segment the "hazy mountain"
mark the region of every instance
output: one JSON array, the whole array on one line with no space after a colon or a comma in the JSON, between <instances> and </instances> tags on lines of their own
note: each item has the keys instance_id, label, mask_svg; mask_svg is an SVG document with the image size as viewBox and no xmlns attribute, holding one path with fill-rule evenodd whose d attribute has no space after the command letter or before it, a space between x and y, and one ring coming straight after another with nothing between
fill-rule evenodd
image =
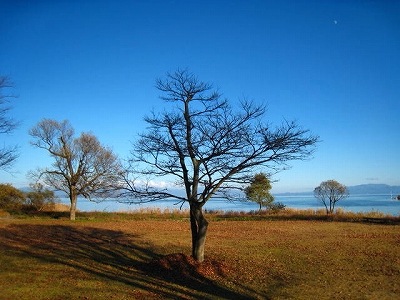
<instances>
[{"instance_id":1,"label":"hazy mountain","mask_svg":"<svg viewBox=\"0 0 400 300\"><path fill-rule=\"evenodd\" d=\"M348 187L350 194L388 194L399 195L400 193L400 186L392 186L385 184L360 184L362 185L350 186Z\"/></svg>"},{"instance_id":2,"label":"hazy mountain","mask_svg":"<svg viewBox=\"0 0 400 300\"><path fill-rule=\"evenodd\" d=\"M400 195L400 186L392 186L385 184L360 184L362 185L349 186L347 187L349 191L350 195L375 194L385 194L389 195L391 194L394 196ZM274 195L277 195L281 196L302 195L313 195L313 191L308 191L310 192L292 193L278 193Z\"/></svg>"}]
</instances>

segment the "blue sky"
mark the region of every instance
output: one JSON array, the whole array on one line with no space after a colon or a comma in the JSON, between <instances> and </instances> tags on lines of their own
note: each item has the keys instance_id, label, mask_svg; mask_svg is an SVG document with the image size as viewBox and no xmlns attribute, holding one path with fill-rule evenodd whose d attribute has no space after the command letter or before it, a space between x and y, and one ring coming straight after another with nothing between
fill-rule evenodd
<instances>
[{"instance_id":1,"label":"blue sky","mask_svg":"<svg viewBox=\"0 0 400 300\"><path fill-rule=\"evenodd\" d=\"M309 191L326 179L335 179L344 184L381 183L400 185L400 160L398 156L400 145L400 1L124 1L3 1L0 10L0 74L10 76L15 86L13 93L19 96L14 101L11 116L21 121L19 128L10 136L0 136L2 144L19 144L21 152L20 157L10 173L0 171L0 182L7 182L19 187L28 185L27 172L51 163L47 153L30 145L28 130L43 118L68 119L77 132L90 131L123 158L129 154L131 143L145 127L143 118L149 111L166 107L154 86L155 80L178 68L187 68L197 75L199 79L213 83L233 104L245 97L268 105L268 121L278 124L284 119L293 120L320 136L321 140L312 160L291 163L292 168L276 175L272 192Z\"/></svg>"}]
</instances>

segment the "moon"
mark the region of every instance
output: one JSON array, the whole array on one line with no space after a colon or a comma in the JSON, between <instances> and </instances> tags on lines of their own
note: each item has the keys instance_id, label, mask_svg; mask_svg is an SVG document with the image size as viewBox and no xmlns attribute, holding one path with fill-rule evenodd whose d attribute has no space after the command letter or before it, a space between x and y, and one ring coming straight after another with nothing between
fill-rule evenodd
<instances>
[{"instance_id":1,"label":"moon","mask_svg":"<svg viewBox=\"0 0 400 300\"><path fill-rule=\"evenodd\" d=\"M338 22L339 21L335 20L333 22L336 26Z\"/></svg>"}]
</instances>

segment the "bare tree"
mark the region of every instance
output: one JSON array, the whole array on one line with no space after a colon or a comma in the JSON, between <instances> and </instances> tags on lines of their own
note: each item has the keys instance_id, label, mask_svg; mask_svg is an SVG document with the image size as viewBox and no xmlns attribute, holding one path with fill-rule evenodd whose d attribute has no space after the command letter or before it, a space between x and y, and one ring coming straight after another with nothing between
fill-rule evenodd
<instances>
[{"instance_id":1,"label":"bare tree","mask_svg":"<svg viewBox=\"0 0 400 300\"><path fill-rule=\"evenodd\" d=\"M8 78L4 76L0 76L0 134L9 134L17 127L18 123L8 116L8 114L11 108L8 104L10 96L2 94L2 90L9 88L12 88L12 84ZM3 145L0 149L0 169L5 170L12 166L12 165L19 156L17 146L7 146Z\"/></svg>"},{"instance_id":2,"label":"bare tree","mask_svg":"<svg viewBox=\"0 0 400 300\"><path fill-rule=\"evenodd\" d=\"M93 197L105 197L109 196L115 183L116 178L120 172L120 163L115 154L109 149L101 145L96 136L89 133L82 133L79 137L75 138L73 129L68 121L59 122L49 119L44 119L29 131L31 136L36 139L32 142L33 146L47 150L54 161L51 167L40 169L32 173L37 180L41 180L46 185L52 187L57 190L65 192L69 197L71 205L70 210L70 219L75 220L77 197L82 196L89 199Z\"/></svg>"},{"instance_id":3,"label":"bare tree","mask_svg":"<svg viewBox=\"0 0 400 300\"><path fill-rule=\"evenodd\" d=\"M334 180L329 180L322 182L319 186L314 189L314 195L317 199L321 201L325 207L327 214L332 214L334 211L336 203L344 198L348 197L349 193L347 187Z\"/></svg>"},{"instance_id":4,"label":"bare tree","mask_svg":"<svg viewBox=\"0 0 400 300\"><path fill-rule=\"evenodd\" d=\"M235 112L226 100L221 99L220 94L212 89L212 85L198 80L195 76L186 70L179 70L166 76L165 80L157 80L156 88L162 92L162 99L173 105L171 111L158 114L154 113L144 119L149 125L148 132L141 134L132 151L132 163L135 167L131 174L135 174L135 178L129 178L129 172L125 179L125 188L133 201L149 201L168 198L173 198L189 203L192 240L192 256L199 261L204 261L204 249L208 223L203 214L202 208L212 196L229 197L229 191L240 188L251 180L255 167L278 170L287 160L304 159L311 154L318 138L310 134L308 130L301 129L294 123L285 122L275 129L261 122L266 108L242 100L239 111ZM139 178L149 178L150 176L165 177L173 177L184 189L184 196L167 189L162 189L150 184L141 184Z\"/></svg>"}]
</instances>

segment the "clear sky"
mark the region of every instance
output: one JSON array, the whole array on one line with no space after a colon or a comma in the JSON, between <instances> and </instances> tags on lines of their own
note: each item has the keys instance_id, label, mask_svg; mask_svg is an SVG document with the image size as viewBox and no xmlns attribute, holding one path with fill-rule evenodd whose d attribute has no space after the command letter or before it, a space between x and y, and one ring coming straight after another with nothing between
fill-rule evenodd
<instances>
[{"instance_id":1,"label":"clear sky","mask_svg":"<svg viewBox=\"0 0 400 300\"><path fill-rule=\"evenodd\" d=\"M268 121L278 124L284 119L293 120L320 136L321 140L312 160L292 163L292 169L276 174L273 192L309 191L326 179L334 179L346 185L369 183L382 183L400 185L400 37L400 1L219 1L154 1L44 1L2 0L0 8L0 74L10 76L15 86L13 92L16 96L10 116L22 122L19 128L10 136L0 136L1 144L19 144L21 154L11 173L0 171L0 182L9 182L20 188L30 183L26 177L27 171L48 165L51 161L46 151L31 147L28 131L44 117L60 120L68 119L77 132L90 131L122 158L129 154L131 143L145 127L143 117L151 110L165 107L154 85L156 79L179 68L188 68L201 80L213 83L233 104L244 97L268 104Z\"/></svg>"}]
</instances>

